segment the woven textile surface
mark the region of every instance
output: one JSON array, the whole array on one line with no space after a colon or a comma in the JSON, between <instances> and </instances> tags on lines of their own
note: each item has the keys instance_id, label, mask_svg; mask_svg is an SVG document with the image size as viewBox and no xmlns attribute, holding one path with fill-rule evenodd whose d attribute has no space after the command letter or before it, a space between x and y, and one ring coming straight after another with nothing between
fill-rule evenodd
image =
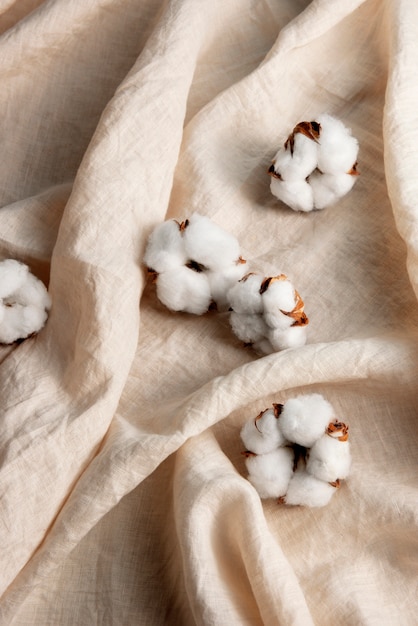
<instances>
[{"instance_id":1,"label":"woven textile surface","mask_svg":"<svg viewBox=\"0 0 418 626\"><path fill-rule=\"evenodd\" d=\"M418 175L418 3L414 0L63 0L1 0L0 5L0 257L22 260L47 285L53 304L47 323L38 335L0 349L0 624L4 626L183 626L310 625L327 626L416 625L418 605ZM203 315L171 312L160 303L142 261L150 231L166 219L182 220L196 210L238 238L246 262L268 277L284 271L302 295L309 318L308 341L304 346L260 357L233 336L227 313L211 311ZM240 435L241 425L267 407L302 393L321 393L350 427L352 473L324 508L292 507L261 499L247 479ZM295 212L271 195L267 170L275 153L296 124L326 112L341 119L359 141L358 179L352 190L333 206L308 213Z\"/></svg>"}]
</instances>

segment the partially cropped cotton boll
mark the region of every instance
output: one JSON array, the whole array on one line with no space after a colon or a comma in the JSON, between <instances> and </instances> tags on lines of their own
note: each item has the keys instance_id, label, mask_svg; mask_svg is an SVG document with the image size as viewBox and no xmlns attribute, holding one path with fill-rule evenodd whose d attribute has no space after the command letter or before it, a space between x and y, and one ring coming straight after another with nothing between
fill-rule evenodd
<instances>
[{"instance_id":1,"label":"partially cropped cotton boll","mask_svg":"<svg viewBox=\"0 0 418 626\"><path fill-rule=\"evenodd\" d=\"M312 187L315 209L322 209L333 204L349 192L352 188L356 180L356 173L350 174L346 173L338 174L323 174L317 170L313 172L309 179L309 183Z\"/></svg>"},{"instance_id":2,"label":"partially cropped cotton boll","mask_svg":"<svg viewBox=\"0 0 418 626\"><path fill-rule=\"evenodd\" d=\"M306 468L310 474L321 480L330 482L347 478L351 467L351 459L350 444L348 440L348 426L340 422L331 424L324 435L314 443L309 452Z\"/></svg>"},{"instance_id":3,"label":"partially cropped cotton boll","mask_svg":"<svg viewBox=\"0 0 418 626\"><path fill-rule=\"evenodd\" d=\"M285 496L281 499L281 503L289 505L298 505L312 507L322 507L328 504L339 486L338 482L334 485L316 478L304 470L297 470L293 475L291 479Z\"/></svg>"},{"instance_id":4,"label":"partially cropped cotton boll","mask_svg":"<svg viewBox=\"0 0 418 626\"><path fill-rule=\"evenodd\" d=\"M317 166L322 173L335 174L348 173L356 162L358 154L358 142L356 138L352 136L351 131L338 119L327 114L321 114L317 119L321 127L319 141Z\"/></svg>"},{"instance_id":5,"label":"partially cropped cotton boll","mask_svg":"<svg viewBox=\"0 0 418 626\"><path fill-rule=\"evenodd\" d=\"M278 426L278 420L280 416L281 405L277 404L271 409L267 409L263 411L254 419L250 420L242 427L240 435L246 449L256 454L265 454L283 445L286 441Z\"/></svg>"},{"instance_id":6,"label":"partially cropped cotton boll","mask_svg":"<svg viewBox=\"0 0 418 626\"><path fill-rule=\"evenodd\" d=\"M6 298L12 294L23 285L27 278L29 270L28 266L14 259L6 259L0 262L0 298Z\"/></svg>"},{"instance_id":7,"label":"partially cropped cotton boll","mask_svg":"<svg viewBox=\"0 0 418 626\"><path fill-rule=\"evenodd\" d=\"M280 447L268 453L260 455L249 455L246 459L246 465L248 472L248 479L255 488L262 499L267 498L278 498L286 493L293 471L294 453L292 449L287 447Z\"/></svg>"},{"instance_id":8,"label":"partially cropped cotton boll","mask_svg":"<svg viewBox=\"0 0 418 626\"><path fill-rule=\"evenodd\" d=\"M230 306L236 314L261 314L263 311L263 304L260 292L260 288L263 278L261 275L254 273L248 273L242 277L239 281L228 290L228 298Z\"/></svg>"},{"instance_id":9,"label":"partially cropped cotton boll","mask_svg":"<svg viewBox=\"0 0 418 626\"><path fill-rule=\"evenodd\" d=\"M334 417L334 411L332 406L321 394L311 394L303 395L287 400L284 405L280 418L279 425L284 437L293 443L309 448L324 434L327 427Z\"/></svg>"},{"instance_id":10,"label":"partially cropped cotton boll","mask_svg":"<svg viewBox=\"0 0 418 626\"><path fill-rule=\"evenodd\" d=\"M246 344L254 344L264 339L269 331L269 329L262 316L253 314L239 314L233 311L230 315L230 324L235 336Z\"/></svg>"},{"instance_id":11,"label":"partially cropped cotton boll","mask_svg":"<svg viewBox=\"0 0 418 626\"><path fill-rule=\"evenodd\" d=\"M182 266L159 274L157 282L157 297L168 309L175 311L181 311L200 315L206 312L211 304L212 298L209 283L205 273L192 270L186 266Z\"/></svg>"},{"instance_id":12,"label":"partially cropped cotton boll","mask_svg":"<svg viewBox=\"0 0 418 626\"><path fill-rule=\"evenodd\" d=\"M150 269L158 273L183 265L187 262L187 256L185 250L182 234L184 229L184 223L180 224L174 220L168 220L156 226L152 232L148 240L144 256L144 263Z\"/></svg>"},{"instance_id":13,"label":"partially cropped cotton boll","mask_svg":"<svg viewBox=\"0 0 418 626\"><path fill-rule=\"evenodd\" d=\"M311 187L309 184L304 178L299 180L285 181L272 177L270 183L270 190L273 195L295 211L308 212L312 211L314 207L313 192Z\"/></svg>"},{"instance_id":14,"label":"partially cropped cotton boll","mask_svg":"<svg viewBox=\"0 0 418 626\"><path fill-rule=\"evenodd\" d=\"M2 296L0 300L0 343L9 344L38 332L45 324L51 304L51 300L45 285L35 276L31 273L27 265L12 259L6 259L0 263L0 292Z\"/></svg>"},{"instance_id":15,"label":"partially cropped cotton boll","mask_svg":"<svg viewBox=\"0 0 418 626\"><path fill-rule=\"evenodd\" d=\"M201 264L207 268L215 271L222 270L238 262L240 258L240 249L239 244L235 237L226 231L206 216L195 213L189 218L187 227L183 234L186 252L189 258L194 260Z\"/></svg>"}]
</instances>

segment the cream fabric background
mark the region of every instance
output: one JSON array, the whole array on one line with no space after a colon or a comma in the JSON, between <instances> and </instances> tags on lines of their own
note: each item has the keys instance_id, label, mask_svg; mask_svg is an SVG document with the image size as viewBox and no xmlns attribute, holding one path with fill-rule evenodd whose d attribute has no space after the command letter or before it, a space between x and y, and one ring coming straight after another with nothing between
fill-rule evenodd
<instances>
[{"instance_id":1,"label":"cream fabric background","mask_svg":"<svg viewBox=\"0 0 418 626\"><path fill-rule=\"evenodd\" d=\"M25 261L48 284L54 305L46 327L36 338L0 350L0 623L5 626L176 625L233 626L254 625L416 625L418 589L417 369L418 365L418 5L416 0L94 0L3 0L0 4L0 146L0 254ZM170 313L157 300L140 261L151 228L166 218L184 217L194 209L209 216L239 239L247 262L266 274L287 272L303 296L310 320L308 345L259 359L232 337L226 315L213 313L200 317ZM306 391L324 393L350 427L354 463L352 475L324 509L287 508L261 501L246 479L239 434L242 423L269 405ZM360 141L359 179L352 192L332 208L308 214L296 214L270 196L266 166L295 123L326 111L343 119Z\"/></svg>"}]
</instances>

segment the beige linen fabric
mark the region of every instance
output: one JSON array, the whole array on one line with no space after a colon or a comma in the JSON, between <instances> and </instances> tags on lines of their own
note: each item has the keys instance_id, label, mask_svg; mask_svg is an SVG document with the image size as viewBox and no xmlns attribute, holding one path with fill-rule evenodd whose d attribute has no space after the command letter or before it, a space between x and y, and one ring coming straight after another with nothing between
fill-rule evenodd
<instances>
[{"instance_id":1,"label":"beige linen fabric","mask_svg":"<svg viewBox=\"0 0 418 626\"><path fill-rule=\"evenodd\" d=\"M34 338L0 349L0 623L5 626L176 625L233 626L254 625L416 625L418 599L418 388L418 5L415 0L117 0L8 0L0 3L0 133L3 159L0 169L0 253L24 261L49 287L53 305L46 327ZM167 218L184 218L194 210L207 215L238 238L249 266L268 275L286 272L302 295L310 321L307 346L259 358L232 336L227 314L175 315L159 303L141 260L151 228ZM323 394L350 425L353 472L326 508L292 508L260 500L246 477L239 432L243 423L271 404L313 390ZM339 116L360 140L359 179L351 192L333 207L307 214L295 213L271 196L266 169L274 153L296 123L324 112Z\"/></svg>"}]
</instances>

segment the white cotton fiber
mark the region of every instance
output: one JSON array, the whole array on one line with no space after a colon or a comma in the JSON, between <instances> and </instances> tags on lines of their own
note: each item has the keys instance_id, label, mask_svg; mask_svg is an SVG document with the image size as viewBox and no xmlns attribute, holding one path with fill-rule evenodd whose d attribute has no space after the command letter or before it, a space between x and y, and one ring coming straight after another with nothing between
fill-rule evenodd
<instances>
[{"instance_id":1,"label":"white cotton fiber","mask_svg":"<svg viewBox=\"0 0 418 626\"><path fill-rule=\"evenodd\" d=\"M208 311L212 298L209 283L204 272L197 272L185 266L181 266L174 269L163 272L158 276L157 283L157 297L168 309L175 311L181 311L200 315Z\"/></svg>"},{"instance_id":2,"label":"white cotton fiber","mask_svg":"<svg viewBox=\"0 0 418 626\"><path fill-rule=\"evenodd\" d=\"M281 432L278 425L279 417L278 412L273 409L267 409L260 413L257 417L250 420L242 427L240 435L246 449L256 454L265 454L284 444L286 441Z\"/></svg>"},{"instance_id":3,"label":"white cotton fiber","mask_svg":"<svg viewBox=\"0 0 418 626\"><path fill-rule=\"evenodd\" d=\"M42 311L46 310L47 312L51 307L51 298L43 282L28 271L24 282L13 294L11 299L17 303L25 306L28 305L32 305L38 308Z\"/></svg>"},{"instance_id":4,"label":"white cotton fiber","mask_svg":"<svg viewBox=\"0 0 418 626\"><path fill-rule=\"evenodd\" d=\"M183 265L187 262L187 258L181 229L179 224L174 220L168 220L156 226L149 237L144 256L144 262L147 267L158 273Z\"/></svg>"},{"instance_id":5,"label":"white cotton fiber","mask_svg":"<svg viewBox=\"0 0 418 626\"><path fill-rule=\"evenodd\" d=\"M40 330L44 325L48 316L48 312L51 307L51 300L45 285L35 276L31 273L27 265L12 259L6 259L0 263L0 309L0 343L10 344L20 339L24 339Z\"/></svg>"},{"instance_id":6,"label":"white cotton fiber","mask_svg":"<svg viewBox=\"0 0 418 626\"><path fill-rule=\"evenodd\" d=\"M281 504L321 507L326 505L340 486L341 481L348 477L351 467L351 455L348 440L349 426L332 418L334 414L331 404L319 394L305 394L288 400L283 404L273 403L272 408L261 411L257 417L248 421L242 428L240 434L245 447L243 452L249 480L262 498L276 497Z\"/></svg>"},{"instance_id":7,"label":"white cotton fiber","mask_svg":"<svg viewBox=\"0 0 418 626\"><path fill-rule=\"evenodd\" d=\"M270 280L267 290L262 293L262 298L264 314L264 318L270 328L284 330L288 328L294 323L293 319L284 313L292 311L295 305L295 291L293 286L289 280L275 277Z\"/></svg>"},{"instance_id":8,"label":"white cotton fiber","mask_svg":"<svg viewBox=\"0 0 418 626\"><path fill-rule=\"evenodd\" d=\"M6 306L2 305L2 313L0 327L0 343L9 344L14 342L20 339L24 339L30 335L39 331L45 324L47 317L47 310L39 308L33 305L29 305L25 306L20 304L16 304L12 306Z\"/></svg>"},{"instance_id":9,"label":"white cotton fiber","mask_svg":"<svg viewBox=\"0 0 418 626\"><path fill-rule=\"evenodd\" d=\"M284 312L277 306L276 310L272 309L264 313L264 318L269 328L270 329L282 331L289 329L293 324L295 320ZM293 309L288 309L287 312L291 311Z\"/></svg>"},{"instance_id":10,"label":"white cotton fiber","mask_svg":"<svg viewBox=\"0 0 418 626\"><path fill-rule=\"evenodd\" d=\"M233 311L230 315L230 323L232 330L237 338L247 344L253 344L263 339L269 331L268 326L261 315L243 314L239 314Z\"/></svg>"},{"instance_id":11,"label":"white cotton fiber","mask_svg":"<svg viewBox=\"0 0 418 626\"><path fill-rule=\"evenodd\" d=\"M333 204L349 192L352 188L356 180L356 176L347 173L337 174L323 174L315 170L309 178L309 183L312 188L315 208L322 209Z\"/></svg>"},{"instance_id":12,"label":"white cotton fiber","mask_svg":"<svg viewBox=\"0 0 418 626\"><path fill-rule=\"evenodd\" d=\"M342 480L348 477L351 466L351 461L350 444L348 440L342 441L326 433L318 440L314 444L310 449L306 467L307 471L312 475L321 480L332 482L338 479Z\"/></svg>"},{"instance_id":13,"label":"white cotton fiber","mask_svg":"<svg viewBox=\"0 0 418 626\"><path fill-rule=\"evenodd\" d=\"M272 347L273 352L284 350L290 348L296 348L305 345L307 340L307 325L303 326L292 326L286 330L274 329L269 329L267 337Z\"/></svg>"},{"instance_id":14,"label":"white cotton fiber","mask_svg":"<svg viewBox=\"0 0 418 626\"><path fill-rule=\"evenodd\" d=\"M246 270L246 263L236 262L222 270L216 271L208 270L206 273L209 283L213 300L217 305L218 311L226 311L229 309L230 305L228 294L229 290L241 279Z\"/></svg>"},{"instance_id":15,"label":"white cotton fiber","mask_svg":"<svg viewBox=\"0 0 418 626\"><path fill-rule=\"evenodd\" d=\"M12 294L23 285L27 278L29 271L28 266L20 262L13 259L6 259L0 262L0 298L6 298Z\"/></svg>"},{"instance_id":16,"label":"white cotton fiber","mask_svg":"<svg viewBox=\"0 0 418 626\"><path fill-rule=\"evenodd\" d=\"M319 480L313 476L309 474L304 470L297 470L293 475L291 479L283 502L288 505L299 505L311 507L322 507L328 504L337 489L337 487L331 485L327 482Z\"/></svg>"},{"instance_id":17,"label":"white cotton fiber","mask_svg":"<svg viewBox=\"0 0 418 626\"><path fill-rule=\"evenodd\" d=\"M318 150L318 157L317 166L322 173L331 174L335 174L348 173L356 162L358 154L358 142L352 135L350 130L339 120L327 114L322 114L317 119L321 127Z\"/></svg>"},{"instance_id":18,"label":"white cotton fiber","mask_svg":"<svg viewBox=\"0 0 418 626\"><path fill-rule=\"evenodd\" d=\"M249 456L246 460L246 465L248 472L248 480L255 487L261 499L268 498L278 498L286 493L293 471L294 452L291 448L285 447L281 447L268 453L255 456Z\"/></svg>"},{"instance_id":19,"label":"white cotton fiber","mask_svg":"<svg viewBox=\"0 0 418 626\"><path fill-rule=\"evenodd\" d=\"M186 253L188 257L210 269L216 271L222 270L226 267L234 264L239 260L240 254L240 249L239 244L235 237L219 226L206 216L201 215L194 212L188 221L188 225L183 234Z\"/></svg>"},{"instance_id":20,"label":"white cotton fiber","mask_svg":"<svg viewBox=\"0 0 418 626\"><path fill-rule=\"evenodd\" d=\"M273 160L274 168L275 173L281 176L283 181L296 181L304 179L315 169L317 161L317 143L301 133L296 133L294 136L293 155L290 146L281 148L276 154Z\"/></svg>"},{"instance_id":21,"label":"white cotton fiber","mask_svg":"<svg viewBox=\"0 0 418 626\"><path fill-rule=\"evenodd\" d=\"M312 211L314 207L313 193L311 187L307 181L303 178L299 180L283 181L272 177L270 183L270 190L273 195L295 211L308 212Z\"/></svg>"},{"instance_id":22,"label":"white cotton fiber","mask_svg":"<svg viewBox=\"0 0 418 626\"><path fill-rule=\"evenodd\" d=\"M327 427L334 417L334 408L321 394L311 394L303 395L287 400L284 405L279 421L279 425L284 437L293 443L309 448L324 434Z\"/></svg>"},{"instance_id":23,"label":"white cotton fiber","mask_svg":"<svg viewBox=\"0 0 418 626\"><path fill-rule=\"evenodd\" d=\"M260 288L262 281L262 276L254 273L249 273L242 277L243 278L228 290L228 298L230 306L236 314L261 314L263 311L263 304L260 292Z\"/></svg>"},{"instance_id":24,"label":"white cotton fiber","mask_svg":"<svg viewBox=\"0 0 418 626\"><path fill-rule=\"evenodd\" d=\"M205 216L194 213L182 222L171 220L158 225L151 234L148 240L143 261L149 270L153 270L157 296L163 304L172 310L200 314L208 310L209 303L215 305L219 311L229 310L228 290L246 273L245 260L241 257L238 242L235 238Z\"/></svg>"},{"instance_id":25,"label":"white cotton fiber","mask_svg":"<svg viewBox=\"0 0 418 626\"><path fill-rule=\"evenodd\" d=\"M282 148L276 153L273 163L268 172L271 177L270 186L271 193L294 210L308 212L314 209L322 209L335 203L352 189L358 174L356 167L359 147L357 139L352 136L351 131L338 119L328 114L318 116L315 122L302 122L297 125ZM293 147L293 155L290 148Z\"/></svg>"},{"instance_id":26,"label":"white cotton fiber","mask_svg":"<svg viewBox=\"0 0 418 626\"><path fill-rule=\"evenodd\" d=\"M287 348L300 346L306 343L308 319L304 312L304 305L302 299L286 276L282 274L272 277L263 278L260 274L250 273L229 290L228 297L231 309L230 324L235 335L247 344L251 344L256 354L265 355Z\"/></svg>"}]
</instances>

